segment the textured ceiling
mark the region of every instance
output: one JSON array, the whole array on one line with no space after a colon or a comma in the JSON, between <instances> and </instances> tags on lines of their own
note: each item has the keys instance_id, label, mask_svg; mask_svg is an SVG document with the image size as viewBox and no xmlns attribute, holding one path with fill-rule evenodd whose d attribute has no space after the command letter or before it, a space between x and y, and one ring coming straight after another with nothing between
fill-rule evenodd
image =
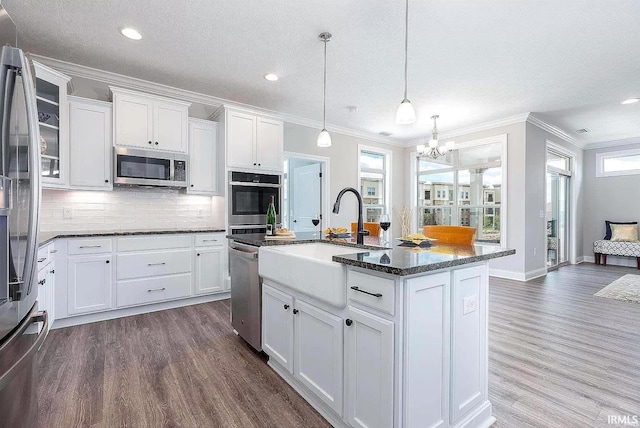
<instances>
[{"instance_id":1,"label":"textured ceiling","mask_svg":"<svg viewBox=\"0 0 640 428\"><path fill-rule=\"evenodd\" d=\"M306 1L117 0L109 1L63 0L1 0L18 25L23 47L34 53L321 121L322 117L322 44L316 38L321 31L331 31L334 37L328 46L327 122L369 132L389 131L398 139L412 139L429 134L431 114L440 114L439 128L444 132L531 111L542 119L565 130L583 144L640 136L640 103L623 107L619 102L629 97L640 97L640 0L536 0L436 1L410 0L409 97L417 109L418 123L410 126L394 125L395 110L403 96L403 0L348 1L344 0ZM138 43L122 37L117 30L123 26L135 26L144 36ZM261 77L268 72L278 73L280 80L272 84ZM588 128L588 134L576 135L575 129ZM349 113L348 105L359 107L355 113Z\"/></svg>"}]
</instances>

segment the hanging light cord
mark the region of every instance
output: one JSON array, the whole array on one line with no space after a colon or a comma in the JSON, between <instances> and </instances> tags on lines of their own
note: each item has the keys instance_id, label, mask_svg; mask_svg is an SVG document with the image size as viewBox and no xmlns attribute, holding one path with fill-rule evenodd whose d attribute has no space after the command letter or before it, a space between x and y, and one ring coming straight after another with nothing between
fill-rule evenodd
<instances>
[{"instance_id":1,"label":"hanging light cord","mask_svg":"<svg viewBox=\"0 0 640 428\"><path fill-rule=\"evenodd\" d=\"M409 16L408 5L410 1L406 0L405 17L405 58L404 69L405 79L404 96L404 100L407 100L408 65L408 20Z\"/></svg>"},{"instance_id":2,"label":"hanging light cord","mask_svg":"<svg viewBox=\"0 0 640 428\"><path fill-rule=\"evenodd\" d=\"M323 87L323 129L326 129L326 74L327 76L326 67L327 60L326 62L327 50L327 39L323 40L324 44L324 66Z\"/></svg>"}]
</instances>

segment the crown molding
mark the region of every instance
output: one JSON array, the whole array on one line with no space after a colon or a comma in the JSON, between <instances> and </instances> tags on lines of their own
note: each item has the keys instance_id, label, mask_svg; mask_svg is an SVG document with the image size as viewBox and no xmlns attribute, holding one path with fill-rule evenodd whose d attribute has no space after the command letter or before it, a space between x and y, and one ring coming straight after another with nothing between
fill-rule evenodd
<instances>
[{"instance_id":1,"label":"crown molding","mask_svg":"<svg viewBox=\"0 0 640 428\"><path fill-rule=\"evenodd\" d=\"M291 123L321 130L323 126L322 122L299 116L253 106L210 95L195 92L120 74L34 54L30 54L32 58L38 62L54 69L69 76L91 80L126 89L145 92L154 95L217 107L216 114L220 108L229 108L248 112ZM345 127L327 124L327 130L335 133L385 144L396 147L406 147L405 142L364 131L360 131Z\"/></svg>"},{"instance_id":2,"label":"crown molding","mask_svg":"<svg viewBox=\"0 0 640 428\"><path fill-rule=\"evenodd\" d=\"M581 149L585 149L585 144L580 142L566 132L554 125L548 123L535 116L534 114L530 114L528 118L527 117L527 122L532 124L544 130L568 143L569 143Z\"/></svg>"},{"instance_id":3,"label":"crown molding","mask_svg":"<svg viewBox=\"0 0 640 428\"><path fill-rule=\"evenodd\" d=\"M510 116L504 118L478 124L446 132L442 132L438 135L440 140L449 139L487 130L490 130L499 127L511 125L513 124L526 122L531 113L526 113ZM428 140L429 136L425 136L418 139L414 139L406 143L405 147L412 147L421 144Z\"/></svg>"},{"instance_id":4,"label":"crown molding","mask_svg":"<svg viewBox=\"0 0 640 428\"><path fill-rule=\"evenodd\" d=\"M617 147L636 144L640 144L640 137L634 137L630 138L617 140L601 142L586 144L584 149L587 150L597 149L604 148Z\"/></svg>"}]
</instances>

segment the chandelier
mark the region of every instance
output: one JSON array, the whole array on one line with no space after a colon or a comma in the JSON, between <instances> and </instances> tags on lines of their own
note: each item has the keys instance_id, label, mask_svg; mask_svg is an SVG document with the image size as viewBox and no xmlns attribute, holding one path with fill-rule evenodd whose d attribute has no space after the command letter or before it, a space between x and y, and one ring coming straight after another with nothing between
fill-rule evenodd
<instances>
[{"instance_id":1,"label":"chandelier","mask_svg":"<svg viewBox=\"0 0 640 428\"><path fill-rule=\"evenodd\" d=\"M449 141L443 146L439 145L438 136L437 126L436 121L439 117L439 115L434 115L430 117L433 119L434 124L432 132L432 137L427 146L422 144L417 146L418 156L424 156L428 157L432 159L436 159L445 155L453 150L455 145L454 141Z\"/></svg>"}]
</instances>

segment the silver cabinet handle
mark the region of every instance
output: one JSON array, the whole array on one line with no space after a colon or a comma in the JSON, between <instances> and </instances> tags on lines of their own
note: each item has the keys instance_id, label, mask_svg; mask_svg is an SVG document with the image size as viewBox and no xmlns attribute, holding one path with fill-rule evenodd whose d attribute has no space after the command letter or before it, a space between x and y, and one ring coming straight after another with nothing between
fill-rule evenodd
<instances>
[{"instance_id":1,"label":"silver cabinet handle","mask_svg":"<svg viewBox=\"0 0 640 428\"><path fill-rule=\"evenodd\" d=\"M203 239L202 242L218 242L218 240L216 239Z\"/></svg>"},{"instance_id":2,"label":"silver cabinet handle","mask_svg":"<svg viewBox=\"0 0 640 428\"><path fill-rule=\"evenodd\" d=\"M44 258L38 259L37 262L40 263L44 262L47 258L46 257Z\"/></svg>"},{"instance_id":3,"label":"silver cabinet handle","mask_svg":"<svg viewBox=\"0 0 640 428\"><path fill-rule=\"evenodd\" d=\"M93 248L100 248L103 246L99 245L89 245L85 246L81 246L79 247L80 249Z\"/></svg>"},{"instance_id":4,"label":"silver cabinet handle","mask_svg":"<svg viewBox=\"0 0 640 428\"><path fill-rule=\"evenodd\" d=\"M53 254L58 252L58 250L54 250L56 249L52 250L51 249L50 253Z\"/></svg>"},{"instance_id":5,"label":"silver cabinet handle","mask_svg":"<svg viewBox=\"0 0 640 428\"><path fill-rule=\"evenodd\" d=\"M164 262L160 262L162 263L148 263L148 266L158 266L167 264Z\"/></svg>"},{"instance_id":6,"label":"silver cabinet handle","mask_svg":"<svg viewBox=\"0 0 640 428\"><path fill-rule=\"evenodd\" d=\"M151 289L146 290L148 291L148 293L156 292L160 291L159 292L165 291L167 289L164 287L161 288Z\"/></svg>"}]
</instances>

